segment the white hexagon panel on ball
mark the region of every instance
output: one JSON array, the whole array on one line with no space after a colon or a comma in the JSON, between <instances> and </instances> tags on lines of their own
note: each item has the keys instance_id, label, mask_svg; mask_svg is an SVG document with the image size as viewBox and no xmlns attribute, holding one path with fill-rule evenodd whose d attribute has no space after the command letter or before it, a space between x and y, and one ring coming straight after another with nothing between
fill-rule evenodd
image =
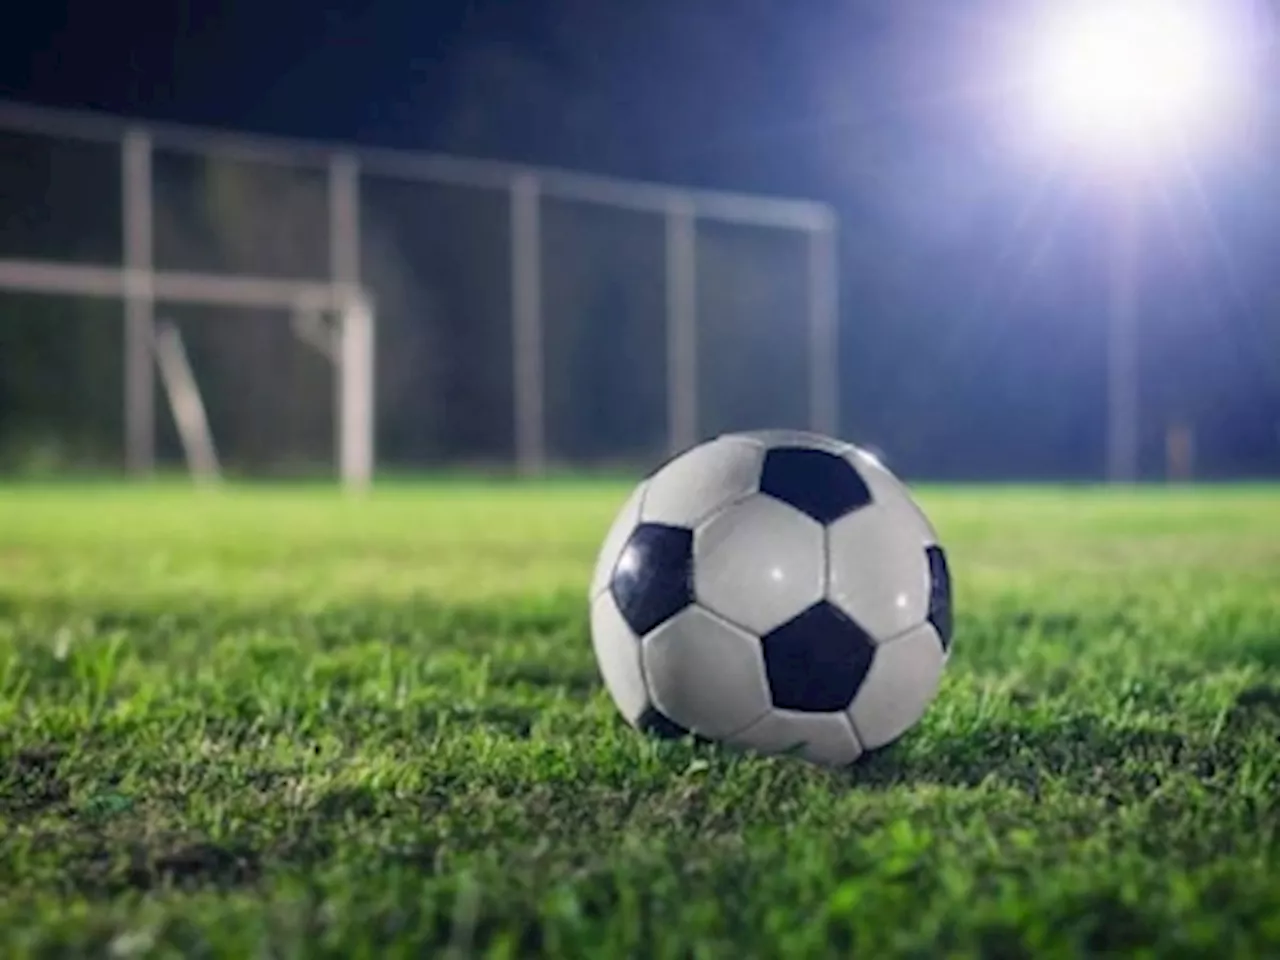
<instances>
[{"instance_id":1,"label":"white hexagon panel on ball","mask_svg":"<svg viewBox=\"0 0 1280 960\"><path fill-rule=\"evenodd\" d=\"M875 500L867 507L843 517L827 529L828 597L878 641L887 640L924 622L928 614L930 591L930 574L926 551L931 541L928 530L922 526L913 510L894 497L888 501Z\"/></svg>"},{"instance_id":2,"label":"white hexagon panel on ball","mask_svg":"<svg viewBox=\"0 0 1280 960\"><path fill-rule=\"evenodd\" d=\"M646 684L655 707L683 728L708 739L722 739L751 725L768 711L770 703L759 639L696 605L692 605L645 637L641 648Z\"/></svg>"},{"instance_id":3,"label":"white hexagon panel on ball","mask_svg":"<svg viewBox=\"0 0 1280 960\"><path fill-rule=\"evenodd\" d=\"M591 634L598 667L615 706L628 723L635 724L650 705L649 697L643 673L640 642L623 617L611 592L606 590L593 600L591 611Z\"/></svg>"},{"instance_id":4,"label":"white hexagon panel on ball","mask_svg":"<svg viewBox=\"0 0 1280 960\"><path fill-rule=\"evenodd\" d=\"M869 669L848 711L855 732L865 749L878 749L897 739L920 720L935 697L946 658L940 638L930 623L924 623L905 633L877 646Z\"/></svg>"},{"instance_id":5,"label":"white hexagon panel on ball","mask_svg":"<svg viewBox=\"0 0 1280 960\"><path fill-rule=\"evenodd\" d=\"M692 448L666 463L647 481L640 517L646 521L693 528L717 511L753 493L757 488L764 451L759 445L737 437L725 436Z\"/></svg>"},{"instance_id":6,"label":"white hexagon panel on ball","mask_svg":"<svg viewBox=\"0 0 1280 960\"><path fill-rule=\"evenodd\" d=\"M744 730L726 739L729 746L766 755L783 754L797 756L816 764L841 768L853 763L862 755L863 749L847 716L842 713L808 713L775 709Z\"/></svg>"},{"instance_id":7,"label":"white hexagon panel on ball","mask_svg":"<svg viewBox=\"0 0 1280 960\"><path fill-rule=\"evenodd\" d=\"M789 620L823 597L825 583L825 566L822 529L815 521L789 506L768 496L754 495L719 512L694 532L694 594L699 604L760 636Z\"/></svg>"}]
</instances>

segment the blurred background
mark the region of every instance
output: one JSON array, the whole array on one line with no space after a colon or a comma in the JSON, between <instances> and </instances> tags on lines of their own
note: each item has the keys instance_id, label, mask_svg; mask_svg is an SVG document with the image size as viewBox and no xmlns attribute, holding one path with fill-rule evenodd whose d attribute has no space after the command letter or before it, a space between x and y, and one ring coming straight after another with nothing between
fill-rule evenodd
<instances>
[{"instance_id":1,"label":"blurred background","mask_svg":"<svg viewBox=\"0 0 1280 960\"><path fill-rule=\"evenodd\" d=\"M1011 71L1044 4L1011 0L839 2L832 0L447 2L69 3L32 8L0 38L0 216L0 472L15 475L181 470L211 437L221 470L245 476L330 476L342 458L358 480L364 453L387 475L449 469L644 469L683 444L738 427L819 427L877 448L902 475L921 480L1237 479L1280 476L1280 193L1274 186L1280 127L1265 95L1277 81L1269 8L1252 0L1222 0L1248 47L1249 117L1204 148L1185 144L1119 189L1114 176L1068 159L1030 123ZM370 409L361 402L358 301L372 318ZM107 272L59 273L48 265L103 267Z\"/></svg>"}]
</instances>

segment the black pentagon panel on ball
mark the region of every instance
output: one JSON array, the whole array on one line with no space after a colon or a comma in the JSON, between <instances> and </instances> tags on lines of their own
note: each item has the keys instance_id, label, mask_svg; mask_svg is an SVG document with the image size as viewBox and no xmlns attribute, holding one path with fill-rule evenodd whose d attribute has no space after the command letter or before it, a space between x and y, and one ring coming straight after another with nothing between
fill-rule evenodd
<instances>
[{"instance_id":1,"label":"black pentagon panel on ball","mask_svg":"<svg viewBox=\"0 0 1280 960\"><path fill-rule=\"evenodd\" d=\"M875 648L869 636L850 618L830 603L823 600L762 638L765 665L772 702L778 708L809 712L831 712L846 709L853 700L872 664Z\"/></svg>"},{"instance_id":2,"label":"black pentagon panel on ball","mask_svg":"<svg viewBox=\"0 0 1280 960\"><path fill-rule=\"evenodd\" d=\"M636 720L636 727L645 733L658 739L675 740L683 739L691 736L690 731L668 717L654 706L649 705Z\"/></svg>"},{"instance_id":3,"label":"black pentagon panel on ball","mask_svg":"<svg viewBox=\"0 0 1280 960\"><path fill-rule=\"evenodd\" d=\"M944 651L949 649L952 640L953 626L951 583L948 565L944 551L939 546L931 546L926 549L930 578L929 606L928 620L940 637Z\"/></svg>"},{"instance_id":4,"label":"black pentagon panel on ball","mask_svg":"<svg viewBox=\"0 0 1280 960\"><path fill-rule=\"evenodd\" d=\"M692 557L693 551L693 533L689 529L660 524L642 523L634 529L615 566L610 584L610 590L624 619L637 636L643 636L693 603Z\"/></svg>"},{"instance_id":5,"label":"black pentagon panel on ball","mask_svg":"<svg viewBox=\"0 0 1280 960\"><path fill-rule=\"evenodd\" d=\"M828 524L872 502L871 494L863 479L847 459L823 450L801 447L776 447L768 451L764 460L760 482L760 491L794 507L822 524Z\"/></svg>"}]
</instances>

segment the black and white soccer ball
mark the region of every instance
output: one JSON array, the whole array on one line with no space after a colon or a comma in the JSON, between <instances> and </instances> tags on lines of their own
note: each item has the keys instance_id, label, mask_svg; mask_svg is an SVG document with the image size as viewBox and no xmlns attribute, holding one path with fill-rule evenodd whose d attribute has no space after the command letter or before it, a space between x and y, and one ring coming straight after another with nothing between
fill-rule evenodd
<instances>
[{"instance_id":1,"label":"black and white soccer ball","mask_svg":"<svg viewBox=\"0 0 1280 960\"><path fill-rule=\"evenodd\" d=\"M692 735L763 754L794 753L822 765L842 766L895 740L918 722L935 696L952 639L951 591L946 558L930 523L904 486L871 455L848 443L805 432L765 431L724 435L675 457L638 485L615 519L599 554L590 591L593 646L602 677L620 713L635 727L667 738Z\"/></svg>"}]
</instances>

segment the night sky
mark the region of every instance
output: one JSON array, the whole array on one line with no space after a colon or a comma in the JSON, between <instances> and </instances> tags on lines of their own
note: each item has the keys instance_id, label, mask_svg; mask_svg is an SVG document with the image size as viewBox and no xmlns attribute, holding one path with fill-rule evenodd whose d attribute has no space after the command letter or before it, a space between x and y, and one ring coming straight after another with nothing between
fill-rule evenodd
<instances>
[{"instance_id":1,"label":"night sky","mask_svg":"<svg viewBox=\"0 0 1280 960\"><path fill-rule=\"evenodd\" d=\"M904 4L924 13L890 13L890 5L811 0L798 4L763 0L608 3L597 0L433 0L429 3L281 0L94 3L74 0L29 6L0 36L0 94L57 105L92 107L159 118L398 146L459 150L634 175L792 193L821 194L839 189L839 160L847 163L849 138L875 139L889 122L919 122L923 113L910 102L948 91L936 47L960 50L976 22L938 16L939 4Z\"/></svg>"},{"instance_id":2,"label":"night sky","mask_svg":"<svg viewBox=\"0 0 1280 960\"><path fill-rule=\"evenodd\" d=\"M1019 40L1008 27L1029 4L1015 0L851 2L847 0L428 0L104 2L26 4L0 34L0 97L279 134L448 151L686 184L816 198L833 203L842 223L844 353L876 374L846 385L843 402L873 429L909 416L937 421L919 442L933 454L943 435L954 448L939 473L981 448L988 459L1021 462L988 425L1015 404L1027 410L1014 432L1033 439L1057 423L1063 439L1049 472L1099 444L1100 314L1105 308L1098 200L1075 181L1044 182L1043 161L1024 141L993 77ZM1228 462L1250 471L1279 467L1274 423L1280 416L1280 341L1272 303L1279 303L1268 251L1280 240L1280 212L1265 161L1276 138L1266 131L1251 160L1234 155L1194 176L1194 189L1177 188L1148 232L1145 311L1165 327L1153 390L1172 399L1150 420L1157 448L1165 416L1187 408L1223 437L1240 432ZM1060 394L1080 382L1075 424L1066 424L1051 392L1033 400L1034 389L1047 382ZM910 365L914 352L927 357L932 384L886 372ZM1195 402L1183 402L1181 384L1199 383ZM946 419L929 412L945 401Z\"/></svg>"}]
</instances>

